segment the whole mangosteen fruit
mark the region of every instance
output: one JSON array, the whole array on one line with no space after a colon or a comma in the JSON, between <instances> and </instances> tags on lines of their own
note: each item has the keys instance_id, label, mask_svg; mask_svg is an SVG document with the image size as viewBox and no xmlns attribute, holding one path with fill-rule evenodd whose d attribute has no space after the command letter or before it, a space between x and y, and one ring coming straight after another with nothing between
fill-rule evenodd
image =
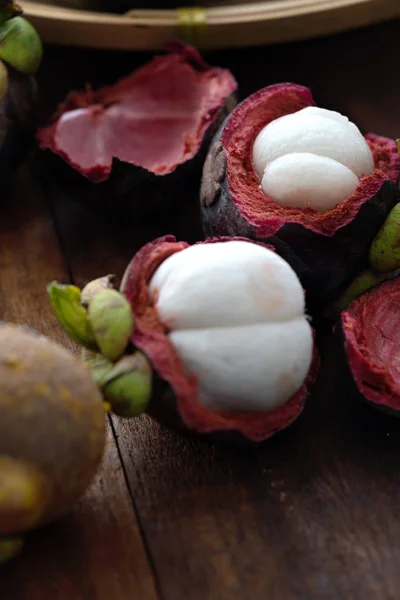
<instances>
[{"instance_id":1,"label":"whole mangosteen fruit","mask_svg":"<svg viewBox=\"0 0 400 600\"><path fill-rule=\"evenodd\" d=\"M400 330L398 325L400 300L400 277L398 276L372 288L352 302L348 308L341 313L340 322L348 364L355 383L360 393L372 406L396 415L400 416L400 375L398 366L400 359Z\"/></svg>"},{"instance_id":2,"label":"whole mangosteen fruit","mask_svg":"<svg viewBox=\"0 0 400 600\"><path fill-rule=\"evenodd\" d=\"M38 101L37 86L34 76L40 64L42 57L42 47L40 39L36 31L30 23L21 16L21 9L11 1L3 1L0 5L0 178L2 183L6 182L13 170L19 166L33 141L36 128L36 110Z\"/></svg>"},{"instance_id":3,"label":"whole mangosteen fruit","mask_svg":"<svg viewBox=\"0 0 400 600\"><path fill-rule=\"evenodd\" d=\"M105 443L105 412L102 397L89 372L71 352L32 330L12 324L0 323L0 562L12 557L20 548L23 534L32 529L45 525L66 514L85 492L100 465Z\"/></svg>"}]
</instances>

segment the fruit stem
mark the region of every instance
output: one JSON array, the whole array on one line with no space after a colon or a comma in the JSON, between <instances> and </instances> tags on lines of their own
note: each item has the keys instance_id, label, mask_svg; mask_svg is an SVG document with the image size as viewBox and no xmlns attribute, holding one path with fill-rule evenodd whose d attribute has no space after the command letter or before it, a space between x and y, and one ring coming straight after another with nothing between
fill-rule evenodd
<instances>
[{"instance_id":1,"label":"fruit stem","mask_svg":"<svg viewBox=\"0 0 400 600\"><path fill-rule=\"evenodd\" d=\"M378 285L388 278L388 273L376 273L373 269L369 268L359 274L339 298L325 309L324 316L335 321L339 318L341 313L348 308L351 303L370 289Z\"/></svg>"}]
</instances>

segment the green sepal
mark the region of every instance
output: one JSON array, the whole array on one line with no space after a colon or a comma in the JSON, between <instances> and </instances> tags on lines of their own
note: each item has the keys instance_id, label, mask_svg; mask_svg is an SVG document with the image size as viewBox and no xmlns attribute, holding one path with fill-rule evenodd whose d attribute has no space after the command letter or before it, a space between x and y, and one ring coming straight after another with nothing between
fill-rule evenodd
<instances>
[{"instance_id":1,"label":"green sepal","mask_svg":"<svg viewBox=\"0 0 400 600\"><path fill-rule=\"evenodd\" d=\"M131 306L128 300L120 293L116 290L112 289L105 289L95 294L90 301L88 307L88 318L99 349L102 355L113 362L122 356L128 344L133 331L133 314Z\"/></svg>"},{"instance_id":2,"label":"green sepal","mask_svg":"<svg viewBox=\"0 0 400 600\"><path fill-rule=\"evenodd\" d=\"M376 236L371 246L369 254L369 259L371 267L376 271L380 273L389 273L400 269L400 202L390 212L380 230Z\"/></svg>"},{"instance_id":3,"label":"green sepal","mask_svg":"<svg viewBox=\"0 0 400 600\"><path fill-rule=\"evenodd\" d=\"M47 288L53 310L58 321L70 338L78 344L94 351L97 350L97 344L85 309L81 303L81 290L75 286L60 284L57 282L52 282Z\"/></svg>"},{"instance_id":4,"label":"green sepal","mask_svg":"<svg viewBox=\"0 0 400 600\"><path fill-rule=\"evenodd\" d=\"M2 60L18 71L25 74L34 74L38 69L42 60L43 50L41 40L35 28L24 17L18 16L5 21L0 27L0 59Z\"/></svg>"},{"instance_id":5,"label":"green sepal","mask_svg":"<svg viewBox=\"0 0 400 600\"><path fill-rule=\"evenodd\" d=\"M148 359L140 352L138 351L131 355L124 356L115 366L113 370L107 376L108 381L103 388L103 394L105 398L110 404L112 412L118 416L128 418L136 417L144 413L147 409L150 402L152 390L152 369Z\"/></svg>"}]
</instances>

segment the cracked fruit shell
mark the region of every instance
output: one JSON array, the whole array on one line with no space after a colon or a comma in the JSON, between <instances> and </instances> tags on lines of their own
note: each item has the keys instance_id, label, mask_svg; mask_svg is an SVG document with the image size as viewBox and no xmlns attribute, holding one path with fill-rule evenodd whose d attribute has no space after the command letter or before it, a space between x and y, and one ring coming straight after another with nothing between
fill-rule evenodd
<instances>
[{"instance_id":1,"label":"cracked fruit shell","mask_svg":"<svg viewBox=\"0 0 400 600\"><path fill-rule=\"evenodd\" d=\"M235 104L234 95L237 85L229 70L208 66L193 48L180 43L171 43L165 54L155 57L148 63L113 85L101 89L71 92L60 106L49 125L39 130L37 136L42 149L62 159L57 170L64 186L85 202L92 201L95 208L101 203L114 208L117 204L135 214L166 210L169 205L181 201L188 203L197 201L203 163L211 140L220 124Z\"/></svg>"},{"instance_id":2,"label":"cracked fruit shell","mask_svg":"<svg viewBox=\"0 0 400 600\"><path fill-rule=\"evenodd\" d=\"M341 315L341 325L348 362L352 376L362 396L372 405L385 411L400 415L400 373L398 368L400 357L400 330L398 325L399 319L400 293L400 277L395 277L373 288L353 302Z\"/></svg>"},{"instance_id":3,"label":"cracked fruit shell","mask_svg":"<svg viewBox=\"0 0 400 600\"><path fill-rule=\"evenodd\" d=\"M400 164L395 141L372 134L362 136L357 127L341 114L316 107L310 90L297 84L281 83L262 89L241 102L227 118L214 138L204 166L201 190L201 204L203 228L206 236L241 235L273 245L276 251L295 269L307 294L307 307L310 312L317 312L340 296L367 262L370 245L397 200L397 188Z\"/></svg>"}]
</instances>

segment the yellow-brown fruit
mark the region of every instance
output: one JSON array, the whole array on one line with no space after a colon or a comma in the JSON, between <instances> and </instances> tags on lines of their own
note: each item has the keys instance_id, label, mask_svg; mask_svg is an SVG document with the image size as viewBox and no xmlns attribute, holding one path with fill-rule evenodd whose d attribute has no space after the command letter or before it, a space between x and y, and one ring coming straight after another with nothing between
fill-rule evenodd
<instances>
[{"instance_id":1,"label":"yellow-brown fruit","mask_svg":"<svg viewBox=\"0 0 400 600\"><path fill-rule=\"evenodd\" d=\"M0 536L15 534L47 523L67 513L88 487L102 459L105 441L105 414L101 395L88 370L68 350L44 337L24 328L10 324L0 324Z\"/></svg>"}]
</instances>

